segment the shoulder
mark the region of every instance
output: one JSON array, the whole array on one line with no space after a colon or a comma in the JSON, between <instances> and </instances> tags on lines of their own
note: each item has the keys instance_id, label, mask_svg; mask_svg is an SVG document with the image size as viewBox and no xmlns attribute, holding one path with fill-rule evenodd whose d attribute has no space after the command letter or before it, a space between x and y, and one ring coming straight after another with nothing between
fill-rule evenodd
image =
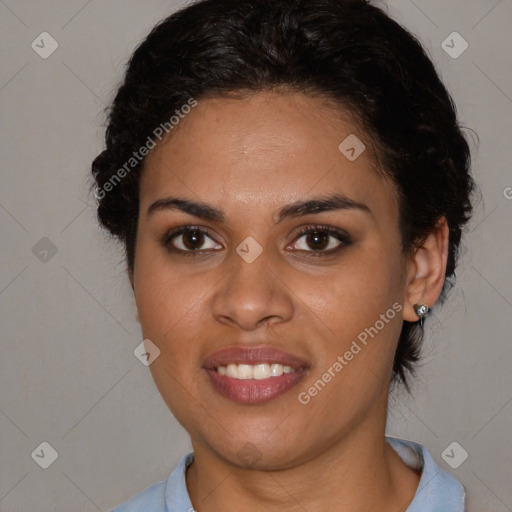
<instances>
[{"instance_id":1,"label":"shoulder","mask_svg":"<svg viewBox=\"0 0 512 512\"><path fill-rule=\"evenodd\" d=\"M134 496L129 500L112 510L111 512L140 512L150 510L153 512L167 512L165 501L165 494L166 480L163 480L148 487Z\"/></svg>"},{"instance_id":2,"label":"shoulder","mask_svg":"<svg viewBox=\"0 0 512 512\"><path fill-rule=\"evenodd\" d=\"M465 512L465 499L466 495L464 487L456 477L439 467L430 453L424 446L414 442L386 436L387 440L408 466L414 469L421 469L421 478L414 498L406 512L434 512L438 510L449 510L453 512Z\"/></svg>"},{"instance_id":3,"label":"shoulder","mask_svg":"<svg viewBox=\"0 0 512 512\"><path fill-rule=\"evenodd\" d=\"M129 500L109 512L175 512L188 511L192 509L187 490L185 476L187 468L193 460L193 451L181 458L177 466L166 480L160 481L148 487L134 496Z\"/></svg>"}]
</instances>

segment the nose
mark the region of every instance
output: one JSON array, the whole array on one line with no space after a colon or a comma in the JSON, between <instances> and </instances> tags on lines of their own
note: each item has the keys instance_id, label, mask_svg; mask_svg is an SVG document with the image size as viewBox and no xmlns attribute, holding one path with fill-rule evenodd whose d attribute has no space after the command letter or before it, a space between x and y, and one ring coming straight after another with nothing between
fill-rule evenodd
<instances>
[{"instance_id":1,"label":"nose","mask_svg":"<svg viewBox=\"0 0 512 512\"><path fill-rule=\"evenodd\" d=\"M267 323L277 323L289 321L293 314L293 302L290 290L285 284L277 268L273 268L264 252L255 261L247 262L235 252L228 259L225 263L229 266L228 274L222 279L218 290L213 294L211 306L213 315L217 321L249 331L254 330Z\"/></svg>"}]
</instances>

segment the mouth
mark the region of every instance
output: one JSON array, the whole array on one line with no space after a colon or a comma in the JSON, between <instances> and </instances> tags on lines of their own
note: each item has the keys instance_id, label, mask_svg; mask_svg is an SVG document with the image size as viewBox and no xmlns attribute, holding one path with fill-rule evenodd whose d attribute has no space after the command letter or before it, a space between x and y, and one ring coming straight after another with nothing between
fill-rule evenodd
<instances>
[{"instance_id":1,"label":"mouth","mask_svg":"<svg viewBox=\"0 0 512 512\"><path fill-rule=\"evenodd\" d=\"M214 353L206 358L203 368L207 373L214 390L223 396L237 403L244 404L261 404L285 394L298 384L309 368L304 360L296 356L268 346L259 346L257 347L231 347Z\"/></svg>"},{"instance_id":2,"label":"mouth","mask_svg":"<svg viewBox=\"0 0 512 512\"><path fill-rule=\"evenodd\" d=\"M278 377L286 373L292 373L298 371L290 366L276 363L269 364L267 363L260 363L255 365L245 364L229 364L226 366L220 366L216 368L218 374L241 380L253 379L260 380L273 377Z\"/></svg>"}]
</instances>

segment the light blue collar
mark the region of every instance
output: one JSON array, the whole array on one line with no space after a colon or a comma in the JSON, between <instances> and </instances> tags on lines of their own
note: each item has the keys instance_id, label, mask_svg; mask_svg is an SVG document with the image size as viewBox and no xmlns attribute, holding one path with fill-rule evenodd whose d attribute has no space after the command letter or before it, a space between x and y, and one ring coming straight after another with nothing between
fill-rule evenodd
<instances>
[{"instance_id":1,"label":"light blue collar","mask_svg":"<svg viewBox=\"0 0 512 512\"><path fill-rule=\"evenodd\" d=\"M392 437L386 436L387 441L410 468L422 470L419 485L413 500L405 512L466 512L465 505L465 491L463 486L454 476L439 468L429 452L425 447L416 443ZM111 512L194 512L186 485L186 470L195 458L192 452L181 458L177 466L167 479L159 482L147 488Z\"/></svg>"}]
</instances>

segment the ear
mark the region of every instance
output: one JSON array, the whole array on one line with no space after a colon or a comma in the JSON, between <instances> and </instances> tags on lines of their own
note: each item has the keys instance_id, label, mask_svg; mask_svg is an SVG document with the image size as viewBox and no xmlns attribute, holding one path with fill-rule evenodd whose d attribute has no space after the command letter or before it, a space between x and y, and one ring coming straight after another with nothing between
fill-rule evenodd
<instances>
[{"instance_id":1,"label":"ear","mask_svg":"<svg viewBox=\"0 0 512 512\"><path fill-rule=\"evenodd\" d=\"M404 310L403 319L410 322L416 322L419 318L414 309L414 304L425 304L430 308L436 302L441 292L445 278L448 252L449 230L446 219L443 215L438 221L435 227L429 234L424 242L416 248L413 254L407 262L407 280L404 301Z\"/></svg>"}]
</instances>

